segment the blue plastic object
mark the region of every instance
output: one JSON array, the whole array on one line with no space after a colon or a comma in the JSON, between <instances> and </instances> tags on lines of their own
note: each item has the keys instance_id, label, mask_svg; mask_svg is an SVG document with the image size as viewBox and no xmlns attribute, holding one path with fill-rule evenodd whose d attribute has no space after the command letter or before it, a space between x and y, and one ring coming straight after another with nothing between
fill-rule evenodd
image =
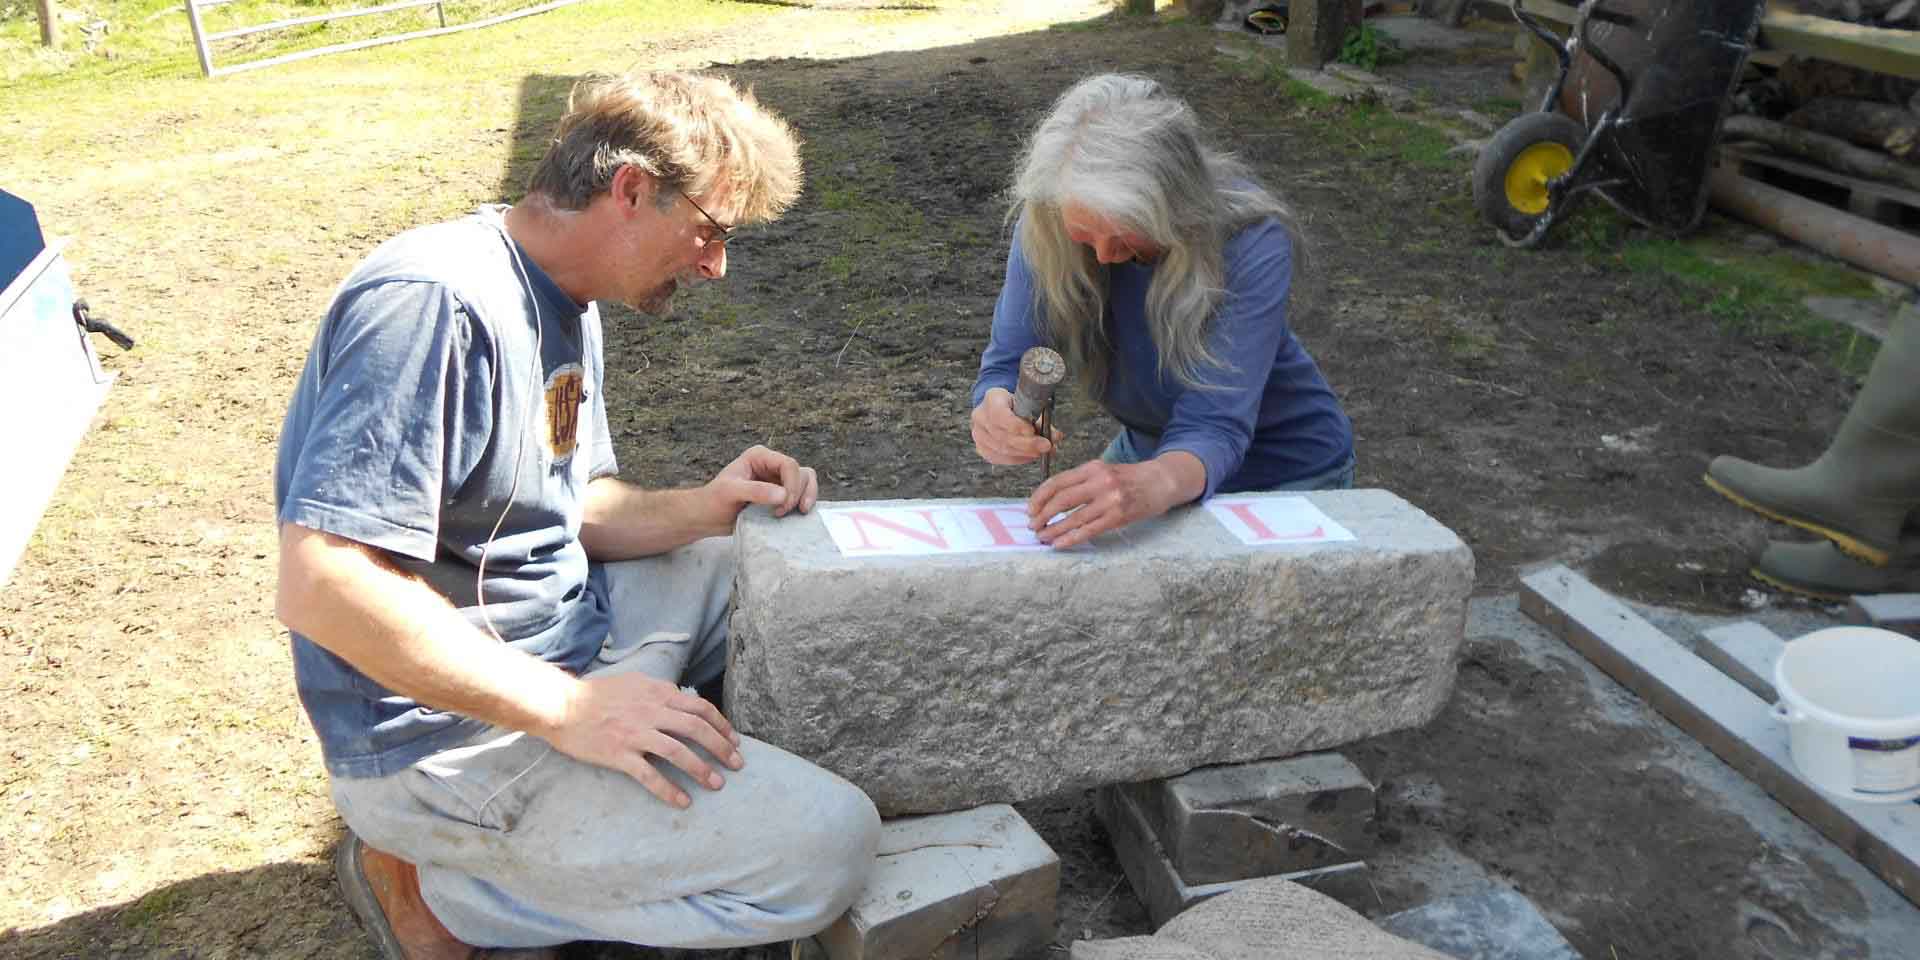
<instances>
[{"instance_id":1,"label":"blue plastic object","mask_svg":"<svg viewBox=\"0 0 1920 960\"><path fill-rule=\"evenodd\" d=\"M45 248L45 241L33 207L26 201L0 189L0 291L10 285Z\"/></svg>"}]
</instances>

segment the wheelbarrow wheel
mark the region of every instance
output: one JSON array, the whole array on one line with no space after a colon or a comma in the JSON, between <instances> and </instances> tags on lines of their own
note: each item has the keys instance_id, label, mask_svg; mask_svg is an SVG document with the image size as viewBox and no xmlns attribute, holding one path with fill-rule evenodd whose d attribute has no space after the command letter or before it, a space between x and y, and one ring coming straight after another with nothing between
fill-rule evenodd
<instances>
[{"instance_id":1,"label":"wheelbarrow wheel","mask_svg":"<svg viewBox=\"0 0 1920 960\"><path fill-rule=\"evenodd\" d=\"M1537 224L1563 211L1551 211L1547 183L1569 171L1587 133L1579 122L1561 113L1547 111L1523 114L1499 129L1482 150L1474 168L1473 186L1476 208L1509 245L1528 245Z\"/></svg>"}]
</instances>

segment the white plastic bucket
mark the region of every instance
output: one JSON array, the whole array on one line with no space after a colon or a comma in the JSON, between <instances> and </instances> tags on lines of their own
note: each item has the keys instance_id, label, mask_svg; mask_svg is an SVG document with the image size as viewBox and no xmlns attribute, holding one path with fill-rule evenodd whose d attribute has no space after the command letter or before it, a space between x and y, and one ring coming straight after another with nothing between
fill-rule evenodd
<instances>
[{"instance_id":1,"label":"white plastic bucket","mask_svg":"<svg viewBox=\"0 0 1920 960\"><path fill-rule=\"evenodd\" d=\"M1788 643L1774 670L1774 683L1780 699L1773 712L1789 726L1791 759L1803 777L1818 788L1850 799L1873 802L1898 802L1920 797L1920 641L1887 630L1865 627L1840 627L1817 631Z\"/></svg>"}]
</instances>

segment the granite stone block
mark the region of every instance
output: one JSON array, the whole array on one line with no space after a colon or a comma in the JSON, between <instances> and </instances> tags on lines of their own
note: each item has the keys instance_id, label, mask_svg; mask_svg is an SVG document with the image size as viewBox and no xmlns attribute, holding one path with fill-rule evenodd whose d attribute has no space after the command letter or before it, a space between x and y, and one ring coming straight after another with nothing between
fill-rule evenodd
<instances>
[{"instance_id":1,"label":"granite stone block","mask_svg":"<svg viewBox=\"0 0 1920 960\"><path fill-rule=\"evenodd\" d=\"M1295 755L1424 724L1438 712L1451 690L1473 577L1473 554L1452 531L1389 491L1359 490L1308 493L1304 497L1357 538L1351 541L1277 546L1245 545L1205 509L1184 508L1069 551L961 553L910 557L847 557L836 546L817 513L776 519L762 507L744 511L736 529L737 575L726 696L730 718L742 730L819 764L865 789L884 815L950 810L1181 773L1199 766ZM941 505L942 501L895 501L864 506Z\"/></svg>"}]
</instances>

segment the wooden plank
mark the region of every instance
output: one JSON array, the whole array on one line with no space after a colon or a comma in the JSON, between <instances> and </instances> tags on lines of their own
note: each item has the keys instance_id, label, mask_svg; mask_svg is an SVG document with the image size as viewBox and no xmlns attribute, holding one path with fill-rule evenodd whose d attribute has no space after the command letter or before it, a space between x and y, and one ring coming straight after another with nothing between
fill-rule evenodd
<instances>
[{"instance_id":1,"label":"wooden plank","mask_svg":"<svg viewBox=\"0 0 1920 960\"><path fill-rule=\"evenodd\" d=\"M1920 594L1907 593L1854 596L1848 605L1848 620L1853 623L1880 627L1920 638Z\"/></svg>"},{"instance_id":2,"label":"wooden plank","mask_svg":"<svg viewBox=\"0 0 1920 960\"><path fill-rule=\"evenodd\" d=\"M1816 58L1898 76L1920 79L1920 33L1867 26L1811 16L1770 6L1762 18L1757 49ZM1566 25L1574 21L1575 7L1555 0L1522 0L1522 9L1545 21Z\"/></svg>"},{"instance_id":3,"label":"wooden plank","mask_svg":"<svg viewBox=\"0 0 1920 960\"><path fill-rule=\"evenodd\" d=\"M1839 173L1824 167L1746 146L1723 145L1720 149L1727 157L1746 163L1763 166L1846 189L1852 192L1890 201L1920 211L1920 191Z\"/></svg>"},{"instance_id":4,"label":"wooden plank","mask_svg":"<svg viewBox=\"0 0 1920 960\"><path fill-rule=\"evenodd\" d=\"M1701 644L1696 648L1699 656L1766 702L1773 703L1779 699L1772 682L1774 667L1785 648L1785 642L1771 630L1757 623L1743 621L1703 631Z\"/></svg>"},{"instance_id":5,"label":"wooden plank","mask_svg":"<svg viewBox=\"0 0 1920 960\"><path fill-rule=\"evenodd\" d=\"M1524 577L1520 597L1521 609L1589 659L1841 847L1910 901L1920 906L1920 803L1870 804L1820 792L1798 776L1789 757L1787 732L1773 716L1770 706L1691 653L1624 605L1564 566L1555 566Z\"/></svg>"},{"instance_id":6,"label":"wooden plank","mask_svg":"<svg viewBox=\"0 0 1920 960\"><path fill-rule=\"evenodd\" d=\"M1761 23L1759 43L1762 47L1835 62L1902 77L1920 78L1920 33L1841 22L1770 7Z\"/></svg>"}]
</instances>

